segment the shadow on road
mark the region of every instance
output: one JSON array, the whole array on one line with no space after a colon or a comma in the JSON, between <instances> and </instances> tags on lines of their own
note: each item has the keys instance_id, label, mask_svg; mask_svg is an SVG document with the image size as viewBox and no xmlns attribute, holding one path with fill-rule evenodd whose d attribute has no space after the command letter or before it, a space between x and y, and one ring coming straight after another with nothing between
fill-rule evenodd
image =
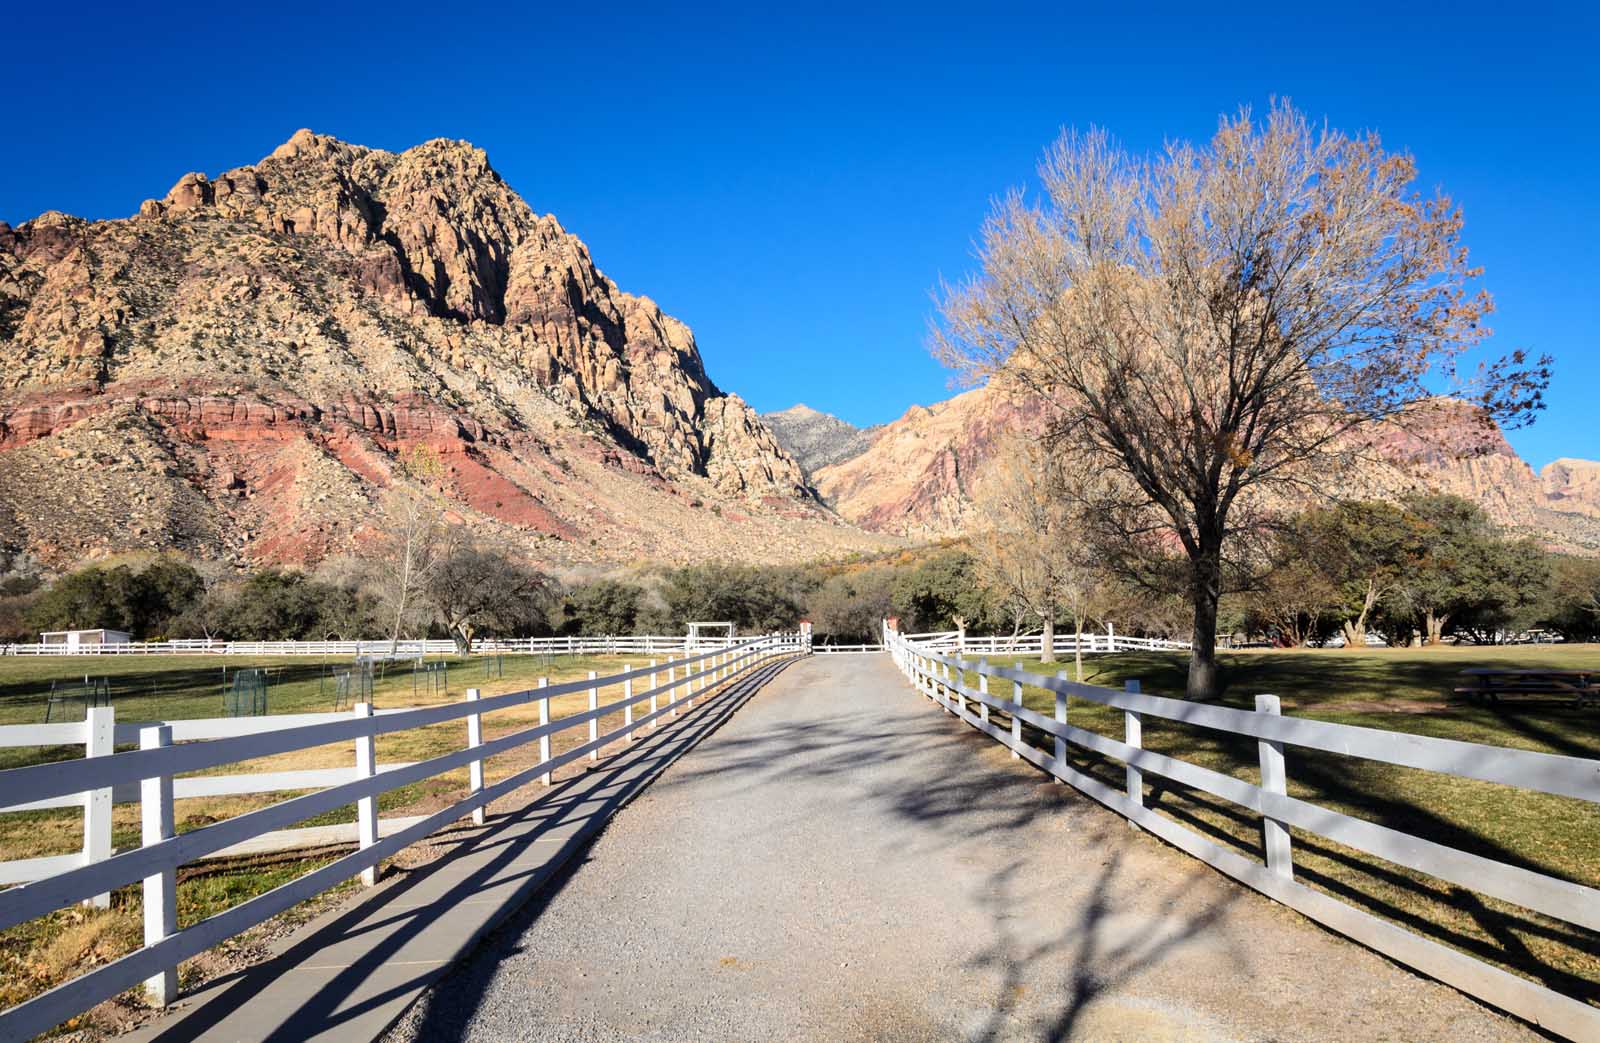
<instances>
[{"instance_id":1,"label":"shadow on road","mask_svg":"<svg viewBox=\"0 0 1600 1043\"><path fill-rule=\"evenodd\" d=\"M504 900L484 919L486 929L511 916L515 925L534 918L562 888L585 850L615 811L650 785L669 765L713 734L791 663L781 662L760 667L671 726L646 734L635 745L542 792L536 786L518 792L530 796L526 804L490 816L485 828L460 827L430 839L451 845L444 857L410 870L390 869L390 883L314 928L274 958L212 982L186 1001L184 1016L160 1020L140 1034L141 1038L173 1043L220 1037L258 1039L287 1043L313 1038L370 1038L385 1029L406 1006L389 1011L380 1024L356 1023L410 997L449 970L451 960L396 973L396 954L423 933L447 923L464 900L480 898L490 881ZM527 869L512 865L537 842L560 830L558 853ZM272 991L281 982L322 971L334 972L301 997ZM470 859L472 871L440 889L440 876ZM475 945L482 932L466 940L457 957ZM272 1005L274 996L295 1000L281 1009ZM356 954L341 966L341 953Z\"/></svg>"}]
</instances>

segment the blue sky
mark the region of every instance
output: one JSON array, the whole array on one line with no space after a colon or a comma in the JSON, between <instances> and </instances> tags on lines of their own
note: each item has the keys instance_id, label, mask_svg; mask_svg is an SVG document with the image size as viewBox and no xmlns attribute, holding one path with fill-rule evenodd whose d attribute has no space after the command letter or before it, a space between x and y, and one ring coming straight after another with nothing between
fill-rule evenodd
<instances>
[{"instance_id":1,"label":"blue sky","mask_svg":"<svg viewBox=\"0 0 1600 1043\"><path fill-rule=\"evenodd\" d=\"M49 208L95 217L125 216L193 169L212 173L259 159L300 126L392 150L438 136L471 139L536 210L556 214L626 291L648 294L694 328L713 379L766 411L802 401L865 425L948 395L948 377L923 348L933 285L970 267L970 243L993 195L1031 180L1038 155L1064 125L1104 125L1135 150L1155 149L1168 137L1206 138L1222 113L1278 95L1346 130L1373 129L1417 157L1423 184L1448 190L1466 209L1465 239L1497 300L1493 353L1520 346L1557 357L1557 379L1546 415L1511 441L1536 467L1560 455L1599 458L1596 266L1600 19L1594 6L1326 6L1313 15L1274 5L1257 14L1199 5L838 7L771 13L749 5L666 12L664 6L536 5L514 15L470 4L408 5L320 10L281 5L97 9L95 5L21 5L9 12L0 87L8 101L6 155L0 165L0 218L16 223Z\"/></svg>"}]
</instances>

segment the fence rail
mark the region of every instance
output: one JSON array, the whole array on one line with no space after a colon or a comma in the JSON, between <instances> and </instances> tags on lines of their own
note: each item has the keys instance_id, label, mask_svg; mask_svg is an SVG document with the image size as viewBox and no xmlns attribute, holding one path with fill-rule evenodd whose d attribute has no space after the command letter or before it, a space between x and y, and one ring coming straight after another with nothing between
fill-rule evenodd
<instances>
[{"instance_id":1,"label":"fence rail","mask_svg":"<svg viewBox=\"0 0 1600 1043\"><path fill-rule=\"evenodd\" d=\"M114 889L141 883L145 916L144 947L0 1013L0 1039L28 1039L141 982L159 1006L177 995L177 964L357 874L372 885L381 860L469 814L480 824L488 803L569 764L712 697L711 688L765 664L810 651L803 635L771 635L739 641L663 664L490 697L469 689L465 702L378 712L365 702L346 713L117 725L108 708L91 708L84 723L0 728L0 743L84 743L87 757L0 771L0 811L80 805L85 809L85 850L11 870L34 879L0 893L0 931L78 902L105 902ZM321 843L356 840L357 850L323 867L178 931L175 887L177 868L209 856L258 849L287 834L309 834L288 827L353 803L358 811L355 825L321 827ZM414 818L378 820L377 795L462 767L469 769L468 796L438 812ZM309 789L313 791L180 834L174 830L174 799L223 793ZM463 748L422 761L378 766L375 753L376 736L464 719ZM353 743L354 767L293 772L188 778L176 776L335 743ZM140 847L111 851L109 810L117 799L139 800L143 833ZM540 705L540 725L486 741L482 736L483 715L532 703ZM539 763L492 784L484 784L484 760L534 742L539 742ZM601 706L592 695L589 709L550 722L551 698L622 685L624 697ZM573 728L587 728L579 745L552 757L551 736ZM599 735L601 718L623 712L624 727ZM136 739L140 749L116 754L116 743Z\"/></svg>"},{"instance_id":2,"label":"fence rail","mask_svg":"<svg viewBox=\"0 0 1600 1043\"><path fill-rule=\"evenodd\" d=\"M1373 949L1479 999L1573 1039L1600 1040L1600 1009L1437 943L1295 880L1290 826L1436 878L1591 930L1600 929L1600 890L1466 852L1288 796L1284 746L1296 746L1600 803L1600 761L1281 716L1277 696L1258 695L1254 712L1143 694L1135 680L1119 691L944 654L945 641L923 641L885 629L885 639L897 665L916 688L950 713L1009 747L1017 755L1118 812L1137 825L1260 892ZM1144 805L1144 773L1158 775L1216 796L1259 815L1262 825L1262 860L1250 860ZM1142 748L1142 724L1148 716L1257 739L1261 785ZM1122 742L1067 723L1068 695L1124 711L1125 734ZM1125 784L1122 790L1074 769L1066 758L1069 743L1124 763ZM1055 693L1053 717L1031 710L1022 704L1022 684ZM1023 724L1054 739L1049 752L1024 742ZM1006 681L1001 694L990 694L990 680ZM1007 716L1008 725L991 718L991 710ZM967 674L977 677L977 688L966 684Z\"/></svg>"},{"instance_id":3,"label":"fence rail","mask_svg":"<svg viewBox=\"0 0 1600 1043\"><path fill-rule=\"evenodd\" d=\"M456 645L450 640L398 640L379 639L350 641L225 641L185 640L69 645L61 643L0 644L0 655L33 656L180 655L271 656L366 656L404 658L456 654ZM585 654L648 654L723 649L742 643L742 638L672 635L549 637L475 641L473 653L572 655Z\"/></svg>"},{"instance_id":4,"label":"fence rail","mask_svg":"<svg viewBox=\"0 0 1600 1043\"><path fill-rule=\"evenodd\" d=\"M1039 634L1010 636L1002 635L981 636L963 635L955 631L921 634L908 634L903 637L928 650L986 654L1027 656L1042 654L1043 636ZM1112 628L1103 633L1086 632L1081 637L1081 649L1087 653L1103 653L1129 651L1188 651L1191 647L1190 643L1158 638L1136 637L1119 634ZM1056 655L1073 654L1080 646L1080 638L1074 634L1056 634L1052 643Z\"/></svg>"}]
</instances>

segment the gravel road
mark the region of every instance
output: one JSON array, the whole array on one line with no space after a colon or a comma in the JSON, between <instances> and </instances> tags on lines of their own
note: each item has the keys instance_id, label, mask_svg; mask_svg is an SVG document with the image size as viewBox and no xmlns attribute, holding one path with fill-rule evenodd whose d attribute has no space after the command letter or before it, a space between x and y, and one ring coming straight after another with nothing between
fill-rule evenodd
<instances>
[{"instance_id":1,"label":"gravel road","mask_svg":"<svg viewBox=\"0 0 1600 1043\"><path fill-rule=\"evenodd\" d=\"M1142 833L943 714L903 683L885 656L812 657L789 668L614 819L588 852L417 1005L389 1035L394 1043L437 1039L603 1041L842 1040L1532 1040L1525 1027L1315 927Z\"/></svg>"}]
</instances>

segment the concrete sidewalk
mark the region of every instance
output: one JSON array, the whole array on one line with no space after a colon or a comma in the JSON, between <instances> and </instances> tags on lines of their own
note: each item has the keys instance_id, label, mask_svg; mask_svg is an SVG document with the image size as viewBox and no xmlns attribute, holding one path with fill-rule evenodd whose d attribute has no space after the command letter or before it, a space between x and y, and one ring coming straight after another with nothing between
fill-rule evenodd
<instances>
[{"instance_id":1,"label":"concrete sidewalk","mask_svg":"<svg viewBox=\"0 0 1600 1043\"><path fill-rule=\"evenodd\" d=\"M518 909L599 833L613 814L652 782L668 765L714 731L787 663L759 668L676 720L654 731L641 728L637 744L550 788L527 786L502 803L527 802L514 810L492 814L486 826L461 832L456 848L435 861L365 892L354 904L323 915L284 940L271 960L213 982L184 997L176 1009L124 1038L140 1043L198 1040L234 1041L368 1040L380 1037L429 985L435 982L487 932Z\"/></svg>"}]
</instances>

